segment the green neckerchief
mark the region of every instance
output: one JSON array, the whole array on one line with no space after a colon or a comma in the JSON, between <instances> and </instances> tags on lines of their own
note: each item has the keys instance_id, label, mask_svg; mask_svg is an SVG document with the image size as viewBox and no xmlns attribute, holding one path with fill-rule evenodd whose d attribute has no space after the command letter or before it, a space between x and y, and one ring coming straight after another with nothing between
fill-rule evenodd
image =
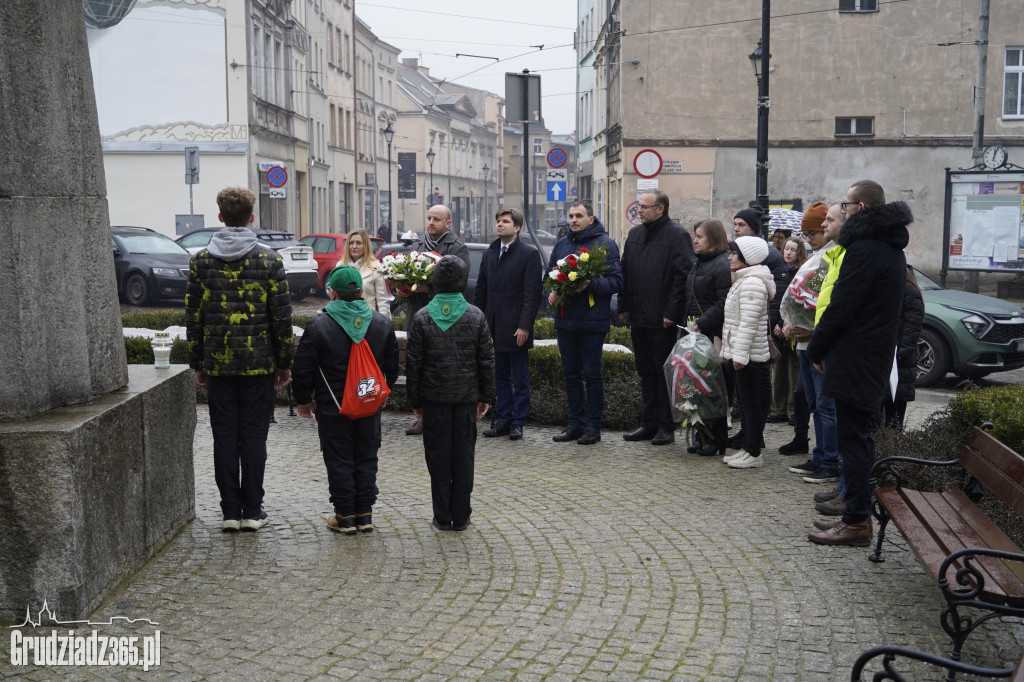
<instances>
[{"instance_id":1,"label":"green neckerchief","mask_svg":"<svg viewBox=\"0 0 1024 682\"><path fill-rule=\"evenodd\" d=\"M364 338L372 317L372 312L366 301L361 299L351 301L335 300L328 303L325 310L330 317L340 325L354 343L359 343Z\"/></svg>"},{"instance_id":2,"label":"green neckerchief","mask_svg":"<svg viewBox=\"0 0 1024 682\"><path fill-rule=\"evenodd\" d=\"M452 293L436 294L427 305L428 314L442 330L446 331L459 320L468 308L468 303L461 292Z\"/></svg>"}]
</instances>

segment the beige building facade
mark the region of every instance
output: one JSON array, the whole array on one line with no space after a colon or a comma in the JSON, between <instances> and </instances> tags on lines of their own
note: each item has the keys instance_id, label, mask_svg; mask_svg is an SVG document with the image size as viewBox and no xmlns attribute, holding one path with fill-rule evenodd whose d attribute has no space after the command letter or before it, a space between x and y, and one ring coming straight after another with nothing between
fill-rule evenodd
<instances>
[{"instance_id":1,"label":"beige building facade","mask_svg":"<svg viewBox=\"0 0 1024 682\"><path fill-rule=\"evenodd\" d=\"M827 9L812 0L793 0L771 20L768 194L772 204L840 200L851 182L867 177L881 182L889 200L906 200L916 217L907 258L926 271L937 271L940 265L945 168L971 167L978 3L956 4L935 0L901 3L845 0ZM689 0L581 0L577 50L581 87L580 146L581 185L590 188L613 237L620 239L634 222L638 192L653 185L669 193L672 216L685 225L710 216L727 221L755 198L756 81L749 56L757 45L761 29L759 6L737 0L706 3ZM984 141L1006 145L1011 161L1024 162L1024 119L1019 90L1019 67L1007 64L1024 43L1024 14L1015 0L992 0Z\"/></svg>"}]
</instances>

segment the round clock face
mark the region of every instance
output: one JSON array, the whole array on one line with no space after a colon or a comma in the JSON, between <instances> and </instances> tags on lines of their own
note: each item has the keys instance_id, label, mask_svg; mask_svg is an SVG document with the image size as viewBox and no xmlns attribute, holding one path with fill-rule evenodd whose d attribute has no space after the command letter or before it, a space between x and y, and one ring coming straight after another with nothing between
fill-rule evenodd
<instances>
[{"instance_id":1,"label":"round clock face","mask_svg":"<svg viewBox=\"0 0 1024 682\"><path fill-rule=\"evenodd\" d=\"M1002 146L994 145L986 148L983 153L982 161L985 166L990 169L995 169L1005 165L1007 158L1007 152Z\"/></svg>"}]
</instances>

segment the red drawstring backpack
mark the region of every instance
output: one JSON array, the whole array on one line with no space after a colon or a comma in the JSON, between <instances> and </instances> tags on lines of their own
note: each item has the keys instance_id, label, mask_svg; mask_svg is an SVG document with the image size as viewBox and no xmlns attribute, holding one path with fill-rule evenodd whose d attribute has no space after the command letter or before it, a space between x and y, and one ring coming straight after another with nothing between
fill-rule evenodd
<instances>
[{"instance_id":1,"label":"red drawstring backpack","mask_svg":"<svg viewBox=\"0 0 1024 682\"><path fill-rule=\"evenodd\" d=\"M321 374L335 403L339 409L339 414L354 419L362 418L374 415L384 403L391 392L367 342L364 338L358 343L352 343L347 370L343 399L340 406L321 369Z\"/></svg>"}]
</instances>

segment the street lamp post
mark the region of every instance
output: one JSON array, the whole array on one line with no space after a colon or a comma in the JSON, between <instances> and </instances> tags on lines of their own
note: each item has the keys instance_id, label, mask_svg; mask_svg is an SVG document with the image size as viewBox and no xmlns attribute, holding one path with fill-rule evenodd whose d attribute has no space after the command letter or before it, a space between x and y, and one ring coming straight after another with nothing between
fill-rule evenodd
<instances>
[{"instance_id":1,"label":"street lamp post","mask_svg":"<svg viewBox=\"0 0 1024 682\"><path fill-rule=\"evenodd\" d=\"M388 147L388 189L389 193L388 200L388 217L387 221L388 239L390 240L392 233L392 144L395 132L389 120L387 127L383 130L383 134L386 140Z\"/></svg>"},{"instance_id":2,"label":"street lamp post","mask_svg":"<svg viewBox=\"0 0 1024 682\"><path fill-rule=\"evenodd\" d=\"M428 192L430 206L434 206L434 194L433 171L433 165L436 154L431 146L426 155L428 161L430 166L430 186Z\"/></svg>"},{"instance_id":3,"label":"street lamp post","mask_svg":"<svg viewBox=\"0 0 1024 682\"><path fill-rule=\"evenodd\" d=\"M489 195L488 190L489 166L485 163L482 168L484 179L484 186L483 215L481 230L482 228L482 234L486 234L487 230L486 226L490 218L490 214L488 204Z\"/></svg>"},{"instance_id":4,"label":"street lamp post","mask_svg":"<svg viewBox=\"0 0 1024 682\"><path fill-rule=\"evenodd\" d=\"M758 105L756 151L757 158L756 167L756 199L762 215L762 222L767 228L768 206L769 199L767 186L768 170L770 166L767 147L768 139L768 122L769 110L772 105L769 95L769 60L771 55L769 50L770 0L762 0L762 35L754 52L748 55L754 69L758 90Z\"/></svg>"}]
</instances>

